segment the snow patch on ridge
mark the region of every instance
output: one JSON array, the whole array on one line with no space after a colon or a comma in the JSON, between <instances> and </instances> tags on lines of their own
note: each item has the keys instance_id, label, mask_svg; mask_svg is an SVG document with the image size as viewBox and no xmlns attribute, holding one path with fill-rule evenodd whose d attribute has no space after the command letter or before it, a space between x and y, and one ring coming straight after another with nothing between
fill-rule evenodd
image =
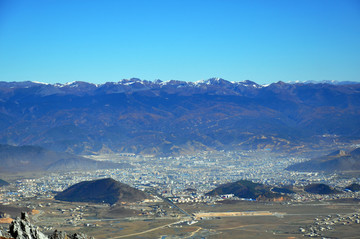
<instances>
[{"instance_id":1,"label":"snow patch on ridge","mask_svg":"<svg viewBox=\"0 0 360 239\"><path fill-rule=\"evenodd\" d=\"M37 81L31 81L32 83L44 85L52 85L50 83L46 83Z\"/></svg>"}]
</instances>

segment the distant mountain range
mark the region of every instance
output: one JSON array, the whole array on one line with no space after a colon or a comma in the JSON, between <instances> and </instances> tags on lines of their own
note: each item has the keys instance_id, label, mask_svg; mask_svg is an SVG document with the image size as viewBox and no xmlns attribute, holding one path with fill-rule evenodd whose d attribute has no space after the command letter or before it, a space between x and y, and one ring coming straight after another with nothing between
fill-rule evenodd
<instances>
[{"instance_id":1,"label":"distant mountain range","mask_svg":"<svg viewBox=\"0 0 360 239\"><path fill-rule=\"evenodd\" d=\"M199 150L256 149L284 150L292 151L309 147L319 147L340 142L349 142L360 139L360 84L298 83L288 83L280 82L264 86L251 81L231 82L218 78L213 78L205 81L195 82L169 81L144 81L137 79L131 79L97 85L84 82L74 82L66 84L48 84L33 82L0 82L0 143L14 145L39 145L53 150L81 154L121 152L163 155L173 154L192 153Z\"/></svg>"},{"instance_id":2,"label":"distant mountain range","mask_svg":"<svg viewBox=\"0 0 360 239\"><path fill-rule=\"evenodd\" d=\"M141 191L137 189L133 188L128 185L119 182L113 179L109 178L102 179L90 181L85 181L78 183L59 193L55 197L56 200L75 202L82 202L105 203L114 204L118 202L134 202L141 201L149 197L148 195Z\"/></svg>"},{"instance_id":3,"label":"distant mountain range","mask_svg":"<svg viewBox=\"0 0 360 239\"><path fill-rule=\"evenodd\" d=\"M68 153L56 152L37 146L19 146L1 145L0 143L0 173L10 172L43 171L65 171L88 170L92 170L114 168L123 168L132 167L128 164L121 164L104 161L97 161L79 156Z\"/></svg>"},{"instance_id":4,"label":"distant mountain range","mask_svg":"<svg viewBox=\"0 0 360 239\"><path fill-rule=\"evenodd\" d=\"M285 169L295 171L303 171L310 172L323 171L327 172L342 171L360 171L360 148L356 148L349 152L342 150L338 150L328 155L313 159L303 162L294 164Z\"/></svg>"},{"instance_id":5,"label":"distant mountain range","mask_svg":"<svg viewBox=\"0 0 360 239\"><path fill-rule=\"evenodd\" d=\"M326 84L341 85L358 84L359 84L359 82L349 81L343 81L327 80L324 80L320 81L297 81L289 82L287 83L291 83L295 84L297 83L310 84Z\"/></svg>"}]
</instances>

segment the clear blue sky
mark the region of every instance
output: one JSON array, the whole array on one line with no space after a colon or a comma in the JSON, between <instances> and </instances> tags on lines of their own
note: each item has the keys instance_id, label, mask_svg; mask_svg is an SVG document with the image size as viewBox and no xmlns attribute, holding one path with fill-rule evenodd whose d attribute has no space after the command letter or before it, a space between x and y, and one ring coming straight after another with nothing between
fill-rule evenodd
<instances>
[{"instance_id":1,"label":"clear blue sky","mask_svg":"<svg viewBox=\"0 0 360 239\"><path fill-rule=\"evenodd\" d=\"M360 81L360 0L266 0L262 1L220 0L121 0L114 1L65 0L0 0L0 81L23 81L27 80L54 83L64 83L78 80L99 83L134 77L146 80L175 80L196 81L216 77L220 77L230 81L251 80L261 84L282 81L332 80L343 81Z\"/></svg>"}]
</instances>

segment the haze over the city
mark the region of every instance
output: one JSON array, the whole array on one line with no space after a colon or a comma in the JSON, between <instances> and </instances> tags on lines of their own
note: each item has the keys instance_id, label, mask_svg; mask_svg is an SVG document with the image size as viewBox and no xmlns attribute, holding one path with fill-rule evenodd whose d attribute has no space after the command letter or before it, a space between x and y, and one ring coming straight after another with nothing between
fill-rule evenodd
<instances>
[{"instance_id":1,"label":"haze over the city","mask_svg":"<svg viewBox=\"0 0 360 239\"><path fill-rule=\"evenodd\" d=\"M239 1L233 0L223 1L217 0L203 1L197 0L167 1L163 0L107 1L49 1L45 0L27 1L1 0L0 5L0 81L37 81L51 83L63 83L77 81L100 83L134 77L152 81L158 79L164 80L198 81L214 77L220 77L230 81L240 81L249 80L264 84L280 81L321 81L325 80L348 81L359 81L360 43L360 2L355 0L335 1Z\"/></svg>"}]
</instances>

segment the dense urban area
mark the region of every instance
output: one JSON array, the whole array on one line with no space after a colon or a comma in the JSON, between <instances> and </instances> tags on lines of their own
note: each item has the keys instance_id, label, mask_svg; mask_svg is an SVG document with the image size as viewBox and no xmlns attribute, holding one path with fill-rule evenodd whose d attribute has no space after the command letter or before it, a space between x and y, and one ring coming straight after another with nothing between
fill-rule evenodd
<instances>
[{"instance_id":1,"label":"dense urban area","mask_svg":"<svg viewBox=\"0 0 360 239\"><path fill-rule=\"evenodd\" d=\"M320 172L297 172L284 170L286 167L294 163L301 162L308 159L301 157L290 157L265 150L261 151L223 152L205 152L192 156L166 157L139 156L134 154L100 155L91 157L98 160L110 160L116 162L128 163L129 167L122 169L100 170L88 172L84 171L49 173L39 178L26 178L18 180L9 186L1 188L0 199L2 203L14 202L28 197L49 198L53 197L54 193L59 192L76 183L96 179L110 177L116 180L141 190L154 189L164 197L170 197L176 202L199 202L203 200L210 200L204 194L219 185L229 182L245 179L273 186L295 185L300 187L312 183L325 183L333 187L341 189L352 183L360 183L360 178L344 177L336 173L325 174ZM358 192L345 192L341 194L320 195L304 193L292 194L293 201L306 201L314 199L349 198L360 198Z\"/></svg>"}]
</instances>

